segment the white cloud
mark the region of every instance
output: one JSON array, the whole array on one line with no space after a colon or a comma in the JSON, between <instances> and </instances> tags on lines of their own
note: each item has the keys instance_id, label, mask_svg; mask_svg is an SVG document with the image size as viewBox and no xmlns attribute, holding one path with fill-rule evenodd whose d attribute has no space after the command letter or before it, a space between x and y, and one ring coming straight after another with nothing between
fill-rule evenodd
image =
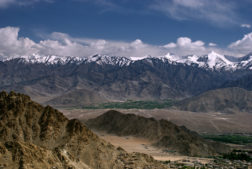
<instances>
[{"instance_id":1,"label":"white cloud","mask_svg":"<svg viewBox=\"0 0 252 169\"><path fill-rule=\"evenodd\" d=\"M147 44L143 42L139 39L131 42L115 41L99 39L75 38L69 36L69 35L61 33L53 33L48 37L55 41L60 42L70 41L71 43L76 42L75 46L82 45L78 47L78 52L73 52L75 50L71 50L73 55L81 56L77 53L81 51L82 56L89 56L95 54L99 54L114 55L130 57L131 56L138 57L142 57L147 55L156 56L161 56L167 54L168 52L173 53L180 55L197 54L201 55L202 54L206 54L208 51L205 46L205 43L201 41L192 41L189 37L184 37L178 38L176 43L171 42L165 45L159 46ZM70 47L68 44L67 48L67 49Z\"/></svg>"},{"instance_id":2,"label":"white cloud","mask_svg":"<svg viewBox=\"0 0 252 169\"><path fill-rule=\"evenodd\" d=\"M209 43L208 46L213 47L217 46L217 44L215 43Z\"/></svg>"},{"instance_id":3,"label":"white cloud","mask_svg":"<svg viewBox=\"0 0 252 169\"><path fill-rule=\"evenodd\" d=\"M251 52L252 52L252 31L251 33L244 35L244 37L242 39L232 43L229 45L229 49L230 49L236 52L243 54L247 54Z\"/></svg>"},{"instance_id":4,"label":"white cloud","mask_svg":"<svg viewBox=\"0 0 252 169\"><path fill-rule=\"evenodd\" d=\"M163 47L146 44L138 39L132 42L111 41L107 40L98 39L76 38L71 37L67 34L55 32L48 36L46 40L43 40L37 43L28 38L18 37L19 28L11 27L0 28L0 56L5 58L8 57L13 57L36 54L45 55L75 56L83 57L93 55L98 53L99 54L115 55L124 56L143 56L148 55L157 56L164 55L167 51Z\"/></svg>"},{"instance_id":5,"label":"white cloud","mask_svg":"<svg viewBox=\"0 0 252 169\"><path fill-rule=\"evenodd\" d=\"M241 27L244 28L251 28L251 25L249 24L241 24Z\"/></svg>"},{"instance_id":6,"label":"white cloud","mask_svg":"<svg viewBox=\"0 0 252 169\"><path fill-rule=\"evenodd\" d=\"M134 40L136 41L130 42L116 41L100 39L77 38L70 37L69 35L61 33L52 33L50 37L49 38L53 39L56 41L63 42L67 40L68 41L76 43L77 44L82 46L78 48L81 49L81 56L89 56L95 54L117 55L122 56L142 56L149 55L156 56L163 55L167 52L163 49L163 47L146 44L139 39Z\"/></svg>"},{"instance_id":7,"label":"white cloud","mask_svg":"<svg viewBox=\"0 0 252 169\"><path fill-rule=\"evenodd\" d=\"M0 8L4 8L8 7L12 5L16 5L23 6L30 5L37 2L46 2L50 3L55 1L53 0L0 0Z\"/></svg>"},{"instance_id":8,"label":"white cloud","mask_svg":"<svg viewBox=\"0 0 252 169\"><path fill-rule=\"evenodd\" d=\"M18 36L19 28L9 27L4 28L0 29L0 55L10 57L8 56L13 56L24 55L29 54L33 52L38 52L38 50L36 48L37 44L28 38L18 38Z\"/></svg>"},{"instance_id":9,"label":"white cloud","mask_svg":"<svg viewBox=\"0 0 252 169\"><path fill-rule=\"evenodd\" d=\"M202 54L206 54L206 52L205 43L201 41L195 41L193 42L190 38L186 37L182 37L178 38L176 43L171 42L163 46L173 53L175 53L179 55L184 55L197 54L201 55Z\"/></svg>"},{"instance_id":10,"label":"white cloud","mask_svg":"<svg viewBox=\"0 0 252 169\"><path fill-rule=\"evenodd\" d=\"M0 0L0 6L1 8L6 7L9 5L13 4L16 0Z\"/></svg>"},{"instance_id":11,"label":"white cloud","mask_svg":"<svg viewBox=\"0 0 252 169\"><path fill-rule=\"evenodd\" d=\"M166 14L170 17L179 20L195 20L193 19L202 20L220 26L224 26L228 24L235 24L239 23L239 19L236 11L235 10L237 5L234 4L234 1L218 0L168 0L170 1L164 0L155 0L151 7L156 10L160 11Z\"/></svg>"},{"instance_id":12,"label":"white cloud","mask_svg":"<svg viewBox=\"0 0 252 169\"><path fill-rule=\"evenodd\" d=\"M166 48L174 48L178 45L177 44L172 42L170 43L169 43L163 46Z\"/></svg>"},{"instance_id":13,"label":"white cloud","mask_svg":"<svg viewBox=\"0 0 252 169\"><path fill-rule=\"evenodd\" d=\"M206 46L204 42L199 40L193 41L187 37L182 37L178 38L176 42L171 42L165 45L153 45L145 43L139 39L131 42L116 41L100 39L79 38L75 38L63 33L55 32L51 34L46 36L45 39L37 43L30 39L26 37L19 37L19 28L13 27L6 27L4 28L0 28L0 57L3 58L25 56L29 55L36 54L47 56L48 55L71 56L87 57L96 54L114 55L118 56L135 57L142 57L148 55L150 55L154 57L159 56L163 56L169 53L173 53L181 56L194 54L197 55L204 55L208 53L213 50L219 53L237 56L251 52L252 40L252 33L245 35L243 39L235 42L230 45L227 49L222 49L215 46L212 42Z\"/></svg>"}]
</instances>

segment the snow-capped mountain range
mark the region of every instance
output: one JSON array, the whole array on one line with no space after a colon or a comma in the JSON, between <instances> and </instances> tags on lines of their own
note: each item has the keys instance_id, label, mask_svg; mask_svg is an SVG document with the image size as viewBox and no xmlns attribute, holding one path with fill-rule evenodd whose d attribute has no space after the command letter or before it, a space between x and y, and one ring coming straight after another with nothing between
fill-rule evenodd
<instances>
[{"instance_id":1,"label":"snow-capped mountain range","mask_svg":"<svg viewBox=\"0 0 252 169\"><path fill-rule=\"evenodd\" d=\"M157 59L165 63L174 64L182 64L199 67L212 70L229 70L244 69L248 69L252 70L252 53L240 58L236 58L223 55L217 53L213 51L208 54L203 56L192 55L184 56L179 56L169 53L164 56L154 57L150 56L140 57L130 57L130 58L118 56L99 55L95 55L88 57L81 57L61 56L57 56L53 55L49 56L42 56L35 54L28 56L15 57L4 59L0 59L2 62L7 61L19 58L21 62L30 63L58 64L64 64L73 63L77 64L84 63L92 63L94 62L101 65L105 64L121 66L128 66L133 63L140 60L146 60L151 62L153 59Z\"/></svg>"}]
</instances>

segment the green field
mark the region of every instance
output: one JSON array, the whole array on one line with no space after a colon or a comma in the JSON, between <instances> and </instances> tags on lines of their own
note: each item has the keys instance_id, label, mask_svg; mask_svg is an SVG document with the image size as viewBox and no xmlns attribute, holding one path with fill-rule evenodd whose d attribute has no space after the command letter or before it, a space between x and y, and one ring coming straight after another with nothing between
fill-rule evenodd
<instances>
[{"instance_id":1,"label":"green field","mask_svg":"<svg viewBox=\"0 0 252 169\"><path fill-rule=\"evenodd\" d=\"M172 106L173 105L173 101L171 100L159 101L161 102L153 101L134 101L128 100L130 101L122 102L113 102L105 103L98 105L88 106L84 106L81 108L86 109L159 109L168 108Z\"/></svg>"},{"instance_id":2,"label":"green field","mask_svg":"<svg viewBox=\"0 0 252 169\"><path fill-rule=\"evenodd\" d=\"M252 143L252 136L242 135L203 135L204 138L207 139L228 143L239 144L245 144Z\"/></svg>"}]
</instances>

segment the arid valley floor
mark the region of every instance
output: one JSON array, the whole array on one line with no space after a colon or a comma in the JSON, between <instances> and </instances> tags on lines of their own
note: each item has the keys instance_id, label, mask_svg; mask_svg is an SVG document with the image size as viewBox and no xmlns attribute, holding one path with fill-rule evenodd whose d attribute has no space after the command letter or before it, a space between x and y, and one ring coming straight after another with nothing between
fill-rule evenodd
<instances>
[{"instance_id":1,"label":"arid valley floor","mask_svg":"<svg viewBox=\"0 0 252 169\"><path fill-rule=\"evenodd\" d=\"M170 121L180 126L183 125L190 129L199 133L200 134L212 134L216 135L221 134L232 134L243 133L252 134L252 123L251 125L252 114L242 113L231 114L215 113L202 113L190 112L167 109L155 109L151 110L131 109L119 109L118 111L126 114L128 113L135 114L147 117L153 117L157 119L165 119ZM151 155L155 159L159 161L170 162L175 165L180 164L187 166L197 166L199 167L206 164L210 164L213 168L227 165L227 167L235 167L236 164L224 161L217 161L218 165L214 166L216 162L213 158L208 158L192 157L179 154L175 152L169 151L169 149L164 149L155 147L152 142L147 139L131 136L120 136L100 131L93 131L101 138L111 143L117 147L121 147L128 152L138 152L147 154ZM94 110L80 109L60 109L68 118L76 118L84 122L89 119L94 118L109 110L107 109L98 109ZM240 145L228 144L235 149L241 149L252 150L252 146L245 146ZM238 163L236 167L237 167L241 164Z\"/></svg>"},{"instance_id":2,"label":"arid valley floor","mask_svg":"<svg viewBox=\"0 0 252 169\"><path fill-rule=\"evenodd\" d=\"M153 117L157 119L165 119L174 123L180 126L184 125L191 130L195 131L201 134L215 134L236 133L252 133L252 123L251 125L252 113L241 113L227 114L212 112L214 113L203 113L183 111L168 109L155 109L151 110L131 109L116 109L123 113L134 114L146 117ZM109 110L107 109L98 109L94 110L94 109L90 110L86 109L61 109L59 110L65 114L70 119L74 118L78 119L82 121L86 121L88 119L94 118Z\"/></svg>"}]
</instances>

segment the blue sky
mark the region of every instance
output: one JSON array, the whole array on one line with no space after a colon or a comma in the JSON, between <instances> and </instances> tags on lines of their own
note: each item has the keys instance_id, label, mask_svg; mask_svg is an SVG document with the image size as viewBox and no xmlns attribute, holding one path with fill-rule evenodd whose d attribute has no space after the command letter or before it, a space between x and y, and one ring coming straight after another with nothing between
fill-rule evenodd
<instances>
[{"instance_id":1,"label":"blue sky","mask_svg":"<svg viewBox=\"0 0 252 169\"><path fill-rule=\"evenodd\" d=\"M29 44L27 50L37 53L52 54L59 54L58 50L64 48L67 55L92 55L93 53L126 55L161 55L167 52L177 53L178 55L195 54L203 54L213 50L226 54L239 56L252 51L252 27L251 29L252 21L252 0L145 0L0 0L0 35L1 39L13 43L18 44L16 51L9 50L7 45L0 45L0 55L20 55L30 54L30 52L22 51L17 51ZM42 47L44 51L39 51ZM92 50L85 47L93 48Z\"/></svg>"}]
</instances>

